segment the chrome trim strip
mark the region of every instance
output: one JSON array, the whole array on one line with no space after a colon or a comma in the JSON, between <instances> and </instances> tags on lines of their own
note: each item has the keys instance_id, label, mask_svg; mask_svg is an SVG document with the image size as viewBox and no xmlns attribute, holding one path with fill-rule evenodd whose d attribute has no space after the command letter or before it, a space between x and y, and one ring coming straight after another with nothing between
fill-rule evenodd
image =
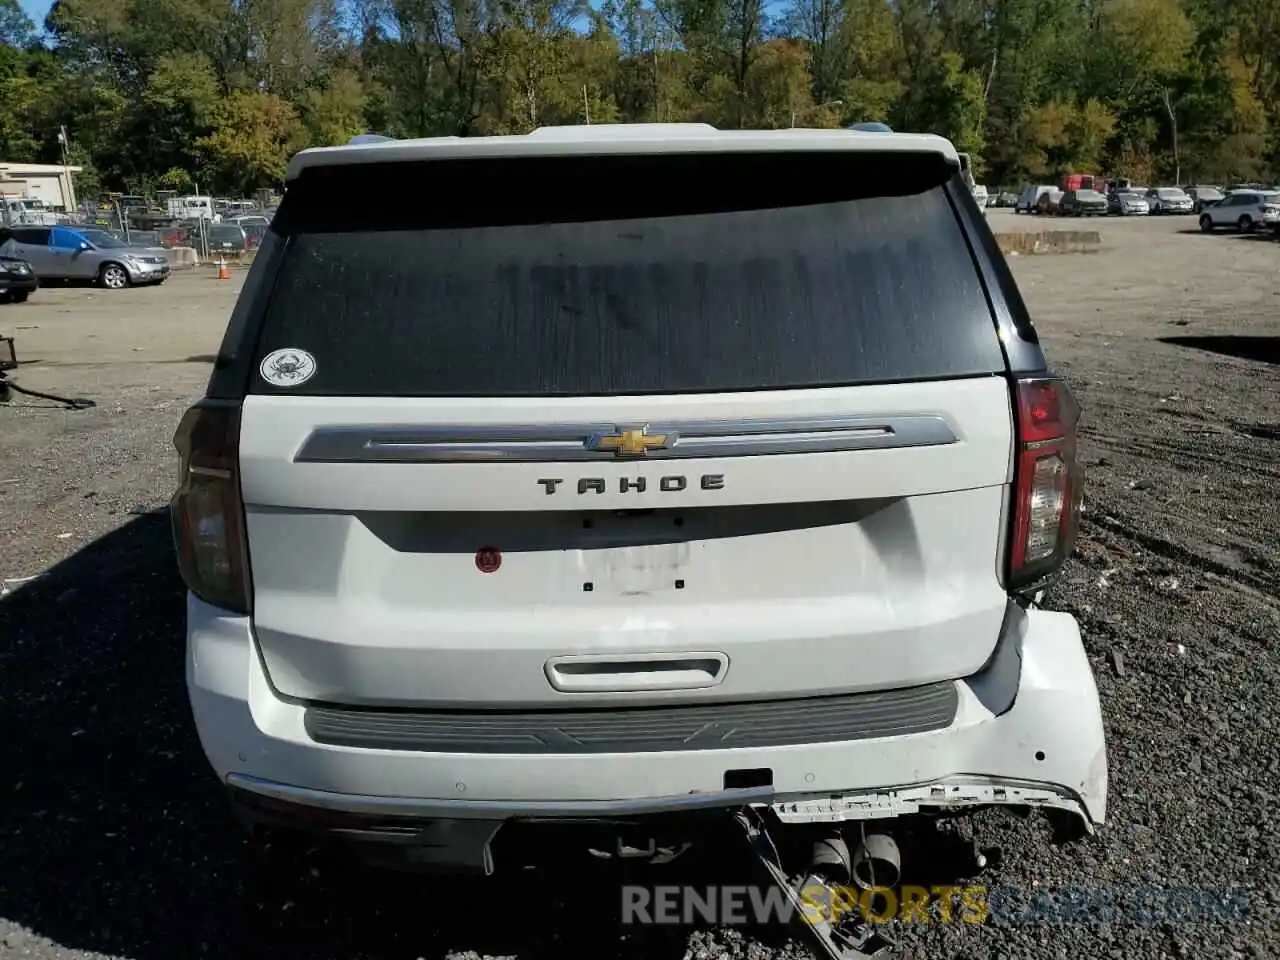
<instances>
[{"instance_id":1,"label":"chrome trim strip","mask_svg":"<svg viewBox=\"0 0 1280 960\"><path fill-rule=\"evenodd\" d=\"M192 475L201 476L224 480L231 479L232 475L232 471L225 469L193 465L188 468L188 472Z\"/></svg>"},{"instance_id":2,"label":"chrome trim strip","mask_svg":"<svg viewBox=\"0 0 1280 960\"><path fill-rule=\"evenodd\" d=\"M428 427L405 425L371 426L327 426L314 429L295 457L295 462L330 463L365 462L411 463L612 461L616 462L838 452L943 445L959 441L947 418L933 414L752 420L713 420L653 423L572 423L568 424ZM653 435L665 434L675 438L671 446L634 457L619 456L613 452L588 449L593 437L641 428Z\"/></svg>"},{"instance_id":3,"label":"chrome trim strip","mask_svg":"<svg viewBox=\"0 0 1280 960\"><path fill-rule=\"evenodd\" d=\"M631 800L539 801L464 800L371 796L338 793L289 785L245 774L231 773L226 776L228 786L291 803L346 813L414 817L475 818L605 816L632 815L772 803L776 792L772 787L749 788Z\"/></svg>"}]
</instances>

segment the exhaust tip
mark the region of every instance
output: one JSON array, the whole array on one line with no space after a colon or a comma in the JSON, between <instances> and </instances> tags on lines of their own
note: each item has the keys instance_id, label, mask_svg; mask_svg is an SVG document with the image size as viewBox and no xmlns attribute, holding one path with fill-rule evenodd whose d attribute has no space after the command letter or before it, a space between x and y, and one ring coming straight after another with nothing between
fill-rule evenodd
<instances>
[{"instance_id":1,"label":"exhaust tip","mask_svg":"<svg viewBox=\"0 0 1280 960\"><path fill-rule=\"evenodd\" d=\"M816 841L813 846L811 868L815 873L831 882L842 884L848 883L851 878L851 862L849 849L843 838L837 835Z\"/></svg>"},{"instance_id":2,"label":"exhaust tip","mask_svg":"<svg viewBox=\"0 0 1280 960\"><path fill-rule=\"evenodd\" d=\"M877 887L897 887L901 874L901 856L898 846L892 837L884 834L869 834L864 837L853 854L852 863L852 879L861 889L871 889Z\"/></svg>"}]
</instances>

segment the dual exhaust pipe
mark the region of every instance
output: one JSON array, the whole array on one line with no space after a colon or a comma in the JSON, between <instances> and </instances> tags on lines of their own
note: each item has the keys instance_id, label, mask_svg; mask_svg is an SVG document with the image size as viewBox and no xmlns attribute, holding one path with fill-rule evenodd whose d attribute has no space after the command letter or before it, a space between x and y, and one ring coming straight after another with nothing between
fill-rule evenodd
<instances>
[{"instance_id":1,"label":"dual exhaust pipe","mask_svg":"<svg viewBox=\"0 0 1280 960\"><path fill-rule=\"evenodd\" d=\"M851 882L863 890L897 886L901 876L901 853L895 840L887 834L864 834L851 852L843 835L836 834L818 841L814 844L810 871L831 883L847 884Z\"/></svg>"}]
</instances>

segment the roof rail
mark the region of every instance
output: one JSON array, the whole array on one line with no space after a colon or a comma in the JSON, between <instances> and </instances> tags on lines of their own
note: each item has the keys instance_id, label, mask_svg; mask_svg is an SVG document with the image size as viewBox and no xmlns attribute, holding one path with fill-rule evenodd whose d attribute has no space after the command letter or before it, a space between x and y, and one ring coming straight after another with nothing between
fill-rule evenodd
<instances>
[{"instance_id":1,"label":"roof rail","mask_svg":"<svg viewBox=\"0 0 1280 960\"><path fill-rule=\"evenodd\" d=\"M713 126L706 123L627 123L629 124L562 125L539 127L529 133L526 137L547 140L563 139L578 140L595 137L612 140L625 138L650 139L658 137L698 137L720 132Z\"/></svg>"},{"instance_id":2,"label":"roof rail","mask_svg":"<svg viewBox=\"0 0 1280 960\"><path fill-rule=\"evenodd\" d=\"M377 134L367 133L354 136L348 140L348 145L372 144L375 143L394 142L396 138Z\"/></svg>"}]
</instances>

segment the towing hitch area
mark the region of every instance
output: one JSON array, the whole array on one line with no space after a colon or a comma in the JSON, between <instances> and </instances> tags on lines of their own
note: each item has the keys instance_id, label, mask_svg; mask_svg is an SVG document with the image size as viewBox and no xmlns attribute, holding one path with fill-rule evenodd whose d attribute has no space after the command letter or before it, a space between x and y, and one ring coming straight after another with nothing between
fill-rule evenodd
<instances>
[{"instance_id":1,"label":"towing hitch area","mask_svg":"<svg viewBox=\"0 0 1280 960\"><path fill-rule=\"evenodd\" d=\"M814 822L804 827L781 818L776 807L760 804L710 810L674 818L542 818L526 821L473 820L403 821L309 809L305 817L284 802L239 790L232 790L233 807L246 826L257 829L277 827L356 845L367 862L402 870L493 875L497 863L532 866L544 860L548 841L561 852L575 847L597 860L668 864L696 847L723 848L744 838L755 861L782 896L788 917L797 924L818 960L875 960L895 944L892 903L903 873L898 839L886 832L868 832L865 821ZM929 833L927 847L919 846L923 836L904 823L905 835L896 830L908 850L929 849L932 870L942 862L948 875L971 876L988 867L988 852L956 833Z\"/></svg>"}]
</instances>

